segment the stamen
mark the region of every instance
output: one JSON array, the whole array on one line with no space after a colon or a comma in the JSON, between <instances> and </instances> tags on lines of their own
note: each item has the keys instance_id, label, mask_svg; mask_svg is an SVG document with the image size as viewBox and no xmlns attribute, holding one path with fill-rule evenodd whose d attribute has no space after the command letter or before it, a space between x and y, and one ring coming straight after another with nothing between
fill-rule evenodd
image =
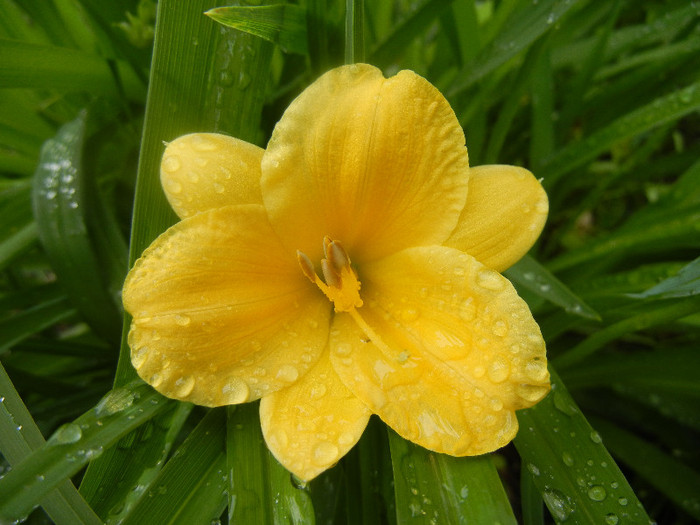
<instances>
[{"instance_id":1,"label":"stamen","mask_svg":"<svg viewBox=\"0 0 700 525\"><path fill-rule=\"evenodd\" d=\"M315 271L314 266L312 262L307 255L297 249L297 258L302 271L307 278L314 284L317 278Z\"/></svg>"},{"instance_id":2,"label":"stamen","mask_svg":"<svg viewBox=\"0 0 700 525\"><path fill-rule=\"evenodd\" d=\"M321 264L322 271L326 284L329 286L338 288L342 287L342 282L340 274L336 270L332 264L328 259L322 259Z\"/></svg>"},{"instance_id":3,"label":"stamen","mask_svg":"<svg viewBox=\"0 0 700 525\"><path fill-rule=\"evenodd\" d=\"M302 271L307 278L317 285L322 292L332 301L336 312L346 312L362 306L363 302L359 294L361 285L351 265L350 259L340 242L332 240L326 236L323 240L323 245L325 257L321 262L321 268L325 283L316 274L312 261L302 252L297 250L297 258Z\"/></svg>"}]
</instances>

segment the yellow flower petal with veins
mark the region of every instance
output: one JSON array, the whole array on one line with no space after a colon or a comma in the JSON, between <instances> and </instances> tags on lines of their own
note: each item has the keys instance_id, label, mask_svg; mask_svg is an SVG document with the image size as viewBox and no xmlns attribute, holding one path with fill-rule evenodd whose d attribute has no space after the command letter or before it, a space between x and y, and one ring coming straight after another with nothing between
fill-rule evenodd
<instances>
[{"instance_id":1,"label":"yellow flower petal with veins","mask_svg":"<svg viewBox=\"0 0 700 525\"><path fill-rule=\"evenodd\" d=\"M290 106L277 125L266 150L223 135L197 134L184 136L167 145L160 174L167 197L182 220L158 238L129 272L123 291L125 309L133 316L129 337L132 361L140 376L166 396L211 407L260 399L261 428L270 449L283 466L307 481L337 462L359 439L371 413L375 413L402 436L435 451L459 456L485 453L506 444L518 432L514 410L535 405L549 390L544 340L526 304L499 272L517 261L533 245L546 219L547 199L538 181L527 170L506 166L469 167L464 134L447 101L429 82L408 70L386 79L377 68L361 64L333 69L311 85Z\"/></svg>"},{"instance_id":2,"label":"yellow flower petal with veins","mask_svg":"<svg viewBox=\"0 0 700 525\"><path fill-rule=\"evenodd\" d=\"M404 437L427 448L457 456L482 454L503 446L514 437L517 427L514 411L539 401L549 390L549 376L546 365L544 342L525 302L518 297L510 282L472 257L454 249L438 246L408 249L363 267L361 276L365 306L355 313L363 318L359 323L350 314L337 315L332 325L330 342L333 366L346 385L391 427ZM375 334L369 333L360 325L364 321Z\"/></svg>"},{"instance_id":3,"label":"yellow flower petal with veins","mask_svg":"<svg viewBox=\"0 0 700 525\"><path fill-rule=\"evenodd\" d=\"M271 230L263 208L255 205L220 208L200 213L173 226L152 244L130 272L123 290L124 305L133 317L129 338L132 361L140 376L166 396L208 406L217 406L250 401L294 383L317 361L327 342L330 310L326 301L309 288L294 259L287 257Z\"/></svg>"},{"instance_id":4,"label":"yellow flower petal with veins","mask_svg":"<svg viewBox=\"0 0 700 525\"><path fill-rule=\"evenodd\" d=\"M484 264L499 272L510 267L527 253L539 236L544 226L548 210L548 199L541 185L529 171L519 167L496 165L490 165L470 168L469 197L460 217L458 225L444 245L454 247L468 253Z\"/></svg>"},{"instance_id":5,"label":"yellow flower petal with veins","mask_svg":"<svg viewBox=\"0 0 700 525\"><path fill-rule=\"evenodd\" d=\"M161 181L168 201L181 219L203 211L234 204L263 204L260 189L260 165L264 150L247 142L223 135L210 133L199 133L182 136L167 145L161 166Z\"/></svg>"},{"instance_id":6,"label":"yellow flower petal with veins","mask_svg":"<svg viewBox=\"0 0 700 525\"><path fill-rule=\"evenodd\" d=\"M263 434L271 451L282 464L299 478L307 480L313 478L334 464L354 446L362 435L371 414L370 409L344 386L331 366L328 352L324 354L316 365L299 381L290 387L266 396L261 400L260 415Z\"/></svg>"},{"instance_id":7,"label":"yellow flower petal with veins","mask_svg":"<svg viewBox=\"0 0 700 525\"><path fill-rule=\"evenodd\" d=\"M355 65L331 70L303 92L289 107L275 129L262 160L262 183L263 199L273 227L290 250L300 250L315 260L320 258L320 240L325 236L341 241L356 263L375 259L406 247L441 243L455 227L466 198L469 170L464 134L450 106L437 89L413 72L404 71L386 80L378 69L367 65Z\"/></svg>"}]
</instances>

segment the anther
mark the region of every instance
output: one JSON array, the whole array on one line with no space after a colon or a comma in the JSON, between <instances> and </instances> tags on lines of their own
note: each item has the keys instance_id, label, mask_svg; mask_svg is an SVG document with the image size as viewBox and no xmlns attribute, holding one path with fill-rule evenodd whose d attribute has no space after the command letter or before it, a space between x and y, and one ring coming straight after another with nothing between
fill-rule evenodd
<instances>
[{"instance_id":1,"label":"anther","mask_svg":"<svg viewBox=\"0 0 700 525\"><path fill-rule=\"evenodd\" d=\"M297 258L302 271L307 278L313 283L315 283L317 278L313 264L307 255L297 249Z\"/></svg>"}]
</instances>

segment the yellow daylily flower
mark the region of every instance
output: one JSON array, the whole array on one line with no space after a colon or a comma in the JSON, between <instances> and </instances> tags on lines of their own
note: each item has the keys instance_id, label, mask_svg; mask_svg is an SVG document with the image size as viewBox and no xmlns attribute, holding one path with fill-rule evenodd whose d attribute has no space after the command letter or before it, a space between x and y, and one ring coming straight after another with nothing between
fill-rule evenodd
<instances>
[{"instance_id":1,"label":"yellow daylily flower","mask_svg":"<svg viewBox=\"0 0 700 525\"><path fill-rule=\"evenodd\" d=\"M132 362L141 377L165 396L211 407L260 400L261 424L266 443L279 462L301 479L310 480L336 463L358 440L374 412L401 436L433 451L459 456L484 454L507 444L517 433L515 410L535 405L550 389L543 338L526 304L501 273L529 250L543 227L549 205L542 187L529 171L511 166L469 167L464 134L448 102L428 81L408 70L387 79L373 66L359 64L332 69L306 89L286 110L265 150L224 135L199 133L182 137L167 145L160 172L165 193L181 221L165 232L145 251L127 277L123 294L125 308L133 317L129 338Z\"/></svg>"}]
</instances>

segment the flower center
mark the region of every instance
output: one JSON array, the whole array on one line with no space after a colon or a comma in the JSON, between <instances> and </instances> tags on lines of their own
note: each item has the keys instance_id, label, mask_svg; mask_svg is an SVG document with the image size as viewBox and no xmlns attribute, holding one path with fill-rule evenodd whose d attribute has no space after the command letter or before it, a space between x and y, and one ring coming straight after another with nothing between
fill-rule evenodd
<instances>
[{"instance_id":1,"label":"flower center","mask_svg":"<svg viewBox=\"0 0 700 525\"><path fill-rule=\"evenodd\" d=\"M364 305L359 293L361 285L354 270L351 266L351 262L347 253L338 240L332 240L327 236L323 238L324 258L321 262L322 271L325 282L319 278L309 257L301 251L297 251L297 257L301 268L304 274L312 283L316 284L334 305L335 312L349 312Z\"/></svg>"}]
</instances>

